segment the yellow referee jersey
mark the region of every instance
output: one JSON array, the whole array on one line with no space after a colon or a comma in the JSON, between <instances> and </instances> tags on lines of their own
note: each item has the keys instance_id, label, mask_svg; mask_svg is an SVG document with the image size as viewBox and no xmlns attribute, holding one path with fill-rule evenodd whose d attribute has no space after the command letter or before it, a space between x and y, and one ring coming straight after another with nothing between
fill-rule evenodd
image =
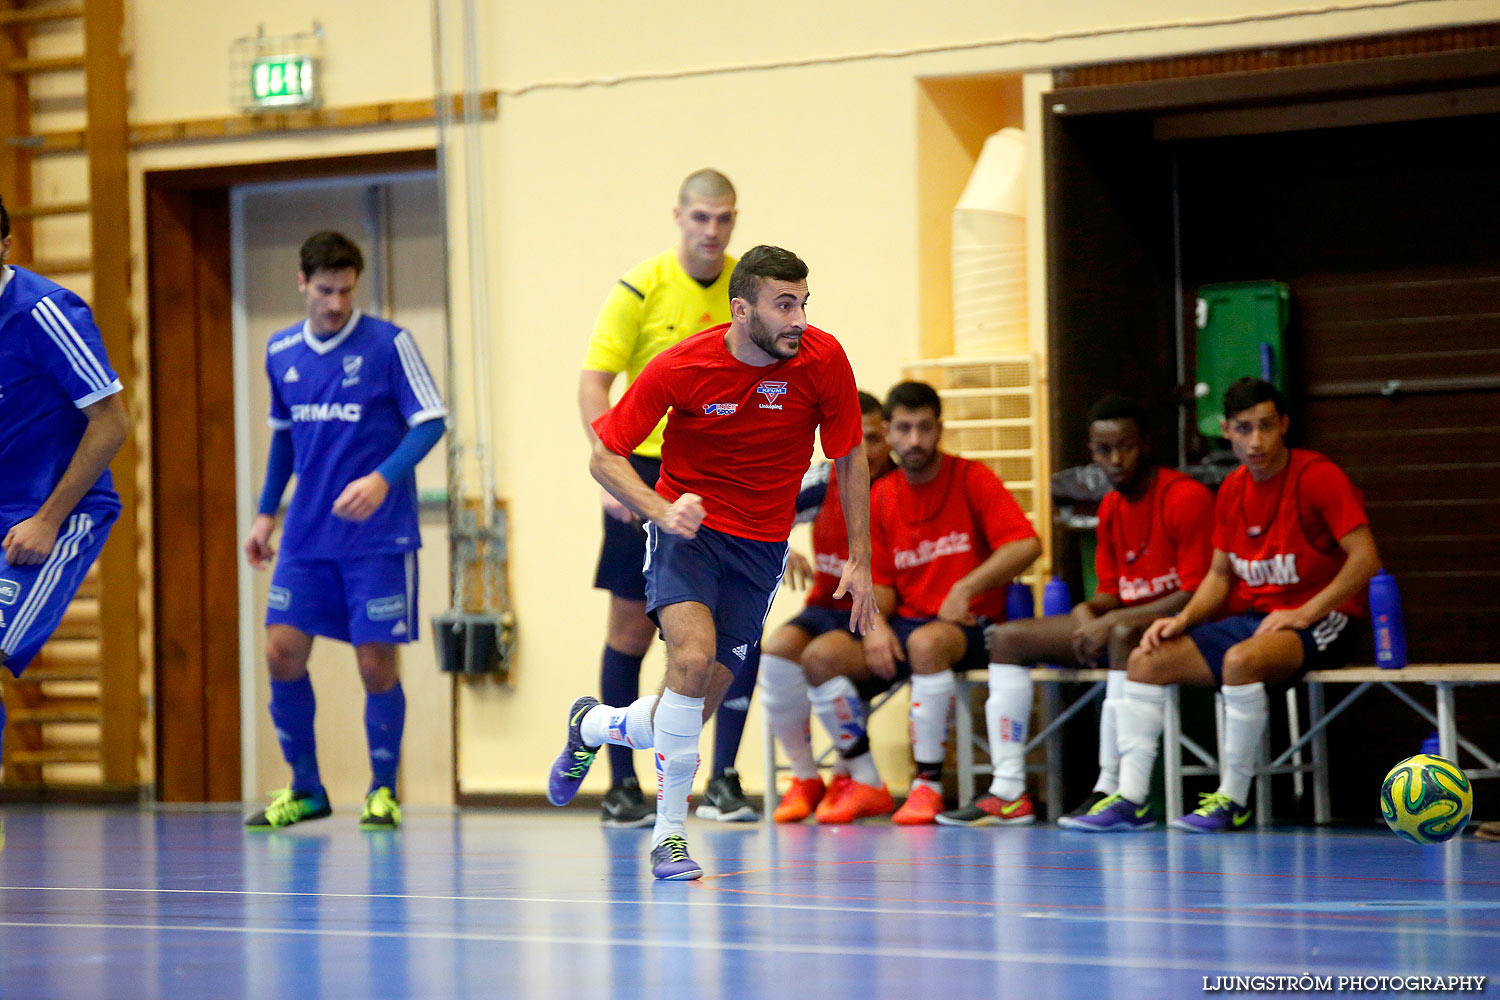
<instances>
[{"instance_id":1,"label":"yellow referee jersey","mask_svg":"<svg viewBox=\"0 0 1500 1000\"><path fill-rule=\"evenodd\" d=\"M628 386L652 358L691 335L730 320L728 284L737 259L726 255L722 272L707 288L686 273L673 249L652 257L631 269L613 286L600 312L591 335L583 367L587 370L626 374ZM665 417L635 451L636 455L660 458Z\"/></svg>"}]
</instances>

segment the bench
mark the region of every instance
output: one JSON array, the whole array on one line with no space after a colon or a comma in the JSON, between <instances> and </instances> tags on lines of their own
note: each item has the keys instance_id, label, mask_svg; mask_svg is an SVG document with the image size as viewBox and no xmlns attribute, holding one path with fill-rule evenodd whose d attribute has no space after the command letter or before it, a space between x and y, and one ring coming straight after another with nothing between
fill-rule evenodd
<instances>
[{"instance_id":1,"label":"bench","mask_svg":"<svg viewBox=\"0 0 1500 1000\"><path fill-rule=\"evenodd\" d=\"M1287 763L1305 748L1311 748L1315 824L1331 822L1326 744L1326 727L1368 691L1378 686L1387 690L1438 730L1440 755L1459 763L1460 747L1484 766L1462 768L1470 779L1500 777L1500 763L1457 730L1454 690L1458 687L1500 683L1500 664L1417 664L1398 669L1358 666L1308 672L1301 682L1307 688L1309 724L1307 731L1293 736L1291 746L1257 770L1257 777L1268 777L1291 770ZM1430 711L1399 685L1420 684L1434 688L1436 712ZM1257 820L1262 827L1269 822L1270 796L1268 781L1257 782ZM1354 685L1331 711L1324 711L1324 685Z\"/></svg>"},{"instance_id":2,"label":"bench","mask_svg":"<svg viewBox=\"0 0 1500 1000\"><path fill-rule=\"evenodd\" d=\"M1438 730L1441 755L1458 762L1461 747L1483 766L1463 769L1470 779L1500 777L1500 763L1456 729L1455 692L1456 687L1500 683L1500 664L1419 664L1397 669L1357 666L1308 672L1300 684L1307 690L1308 726L1302 730L1296 685L1285 690L1290 745L1272 760L1267 736L1255 786L1257 824L1264 829L1271 821L1271 776L1292 774L1300 798L1305 778L1312 778L1315 823L1331 823L1326 735L1327 726L1373 687L1384 687ZM1027 754L1045 743L1046 761L1027 768L1045 775L1049 820L1055 822L1061 813L1062 726L1091 702L1102 697L1107 670L1036 667L1029 672L1038 689L1041 725L1025 746ZM1164 711L1163 746L1179 748L1163 754L1166 817L1171 818L1184 814L1183 778L1219 774L1218 758L1182 732L1178 690L1172 686L1169 690ZM974 764L974 748L988 753L987 739L974 733L973 711L965 711L972 688L988 683L984 671L974 671L960 679L956 739L961 803L972 799L975 776L992 773L988 765ZM1430 711L1400 686L1419 683L1435 688L1436 712ZM1355 685L1331 711L1325 709L1325 685ZM1092 687L1064 707L1060 684L1090 683ZM1222 733L1222 702L1217 698L1216 731Z\"/></svg>"}]
</instances>

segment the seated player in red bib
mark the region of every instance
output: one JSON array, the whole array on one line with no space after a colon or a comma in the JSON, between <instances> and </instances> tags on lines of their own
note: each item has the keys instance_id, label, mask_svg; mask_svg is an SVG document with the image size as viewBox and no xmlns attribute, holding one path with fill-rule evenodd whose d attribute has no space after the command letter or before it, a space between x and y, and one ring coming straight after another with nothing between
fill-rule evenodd
<instances>
[{"instance_id":1,"label":"seated player in red bib","mask_svg":"<svg viewBox=\"0 0 1500 1000\"><path fill-rule=\"evenodd\" d=\"M799 520L810 519L814 561L806 570L812 581L803 611L772 633L763 644L759 690L772 732L782 745L791 764L793 779L774 814L775 822L797 822L835 802L850 780L845 759L837 757L833 782L825 789L813 756L808 721L813 710L835 739L841 726L833 699L811 699L801 660L806 655L823 656L825 647L846 648L860 656L862 649L859 638L849 631L851 598L835 596L849 552L837 477L830 462L815 465L804 478L797 505ZM864 451L872 484L893 470L881 401L863 390L859 393ZM788 571L795 582L794 566L801 557L792 553ZM882 810L890 813L892 803Z\"/></svg>"},{"instance_id":2,"label":"seated player in red bib","mask_svg":"<svg viewBox=\"0 0 1500 1000\"><path fill-rule=\"evenodd\" d=\"M1218 790L1204 794L1198 809L1173 821L1173 827L1192 832L1218 832L1240 828L1250 821L1249 790L1257 754L1269 715L1265 685L1292 682L1310 669L1340 667L1347 659L1349 617L1363 614L1361 597L1381 562L1358 491L1341 468L1320 453L1286 447L1288 420L1281 394L1268 382L1246 378L1233 383L1225 393L1222 428L1241 464L1223 483L1216 502L1213 561L1207 576L1181 613L1154 622L1131 655L1118 724L1122 757L1119 793L1073 824L1074 829L1099 830L1128 829L1150 821L1144 800L1163 727L1166 684L1220 685L1226 708Z\"/></svg>"},{"instance_id":3,"label":"seated player in red bib","mask_svg":"<svg viewBox=\"0 0 1500 1000\"><path fill-rule=\"evenodd\" d=\"M1094 461L1115 488L1100 502L1096 557L1097 589L1093 596L1065 614L1007 622L989 630L989 696L984 707L994 770L990 790L964 807L939 815L939 824L970 826L1006 825L1013 822L1004 805L1019 799L1024 789L1024 754L1033 695L1029 667L1042 662L1078 667L1102 663L1111 668L1101 715L1099 745L1100 774L1093 793L1073 813L1059 821L1065 826L1117 790L1119 762L1115 718L1129 653L1151 621L1181 610L1208 570L1212 552L1213 499L1209 489L1177 470L1157 466L1152 458L1146 413L1137 402L1114 396L1098 401L1088 414L1088 446Z\"/></svg>"},{"instance_id":4,"label":"seated player in red bib","mask_svg":"<svg viewBox=\"0 0 1500 1000\"><path fill-rule=\"evenodd\" d=\"M903 381L890 390L885 405L890 449L896 454L900 472L883 477L871 494L872 573L881 616L863 641L863 650L821 650L825 655L802 655L815 705L827 700L838 722L835 744L853 779L833 803L821 806L820 822L840 823L888 810L893 804L880 781L868 749L864 699L910 675L912 683L911 726L917 774L907 801L892 819L900 825L931 824L942 810L941 771L958 670L982 668L988 661L983 634L984 619L1004 620L1006 585L1041 553L1040 543L1026 516L999 478L986 466L941 451L941 399L931 385Z\"/></svg>"}]
</instances>

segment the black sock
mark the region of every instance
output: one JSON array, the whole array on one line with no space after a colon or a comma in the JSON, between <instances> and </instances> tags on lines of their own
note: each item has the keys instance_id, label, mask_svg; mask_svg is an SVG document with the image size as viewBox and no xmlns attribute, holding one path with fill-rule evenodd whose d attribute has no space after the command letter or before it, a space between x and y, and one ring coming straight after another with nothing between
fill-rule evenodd
<instances>
[{"instance_id":1,"label":"black sock","mask_svg":"<svg viewBox=\"0 0 1500 1000\"><path fill-rule=\"evenodd\" d=\"M600 688L603 704L615 707L626 707L639 698L639 677L642 660L641 656L630 656L606 645L602 661ZM636 777L632 748L608 744L607 748L612 778L611 788L620 787L628 779Z\"/></svg>"},{"instance_id":2,"label":"black sock","mask_svg":"<svg viewBox=\"0 0 1500 1000\"><path fill-rule=\"evenodd\" d=\"M721 776L726 769L734 767L758 673L760 652L757 646L749 651L745 660L735 671L735 676L716 714L713 769L712 776Z\"/></svg>"}]
</instances>

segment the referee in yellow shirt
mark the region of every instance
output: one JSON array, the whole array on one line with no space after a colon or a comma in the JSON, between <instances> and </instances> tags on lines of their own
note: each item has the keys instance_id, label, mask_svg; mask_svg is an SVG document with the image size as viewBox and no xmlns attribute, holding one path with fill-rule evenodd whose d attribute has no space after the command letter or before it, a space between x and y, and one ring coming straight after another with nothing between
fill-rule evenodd
<instances>
[{"instance_id":1,"label":"referee in yellow shirt","mask_svg":"<svg viewBox=\"0 0 1500 1000\"><path fill-rule=\"evenodd\" d=\"M726 253L737 215L735 191L727 176L705 168L683 179L672 215L682 235L678 246L643 261L620 278L607 296L593 329L580 377L579 403L586 434L593 440L592 422L609 408L611 386L622 371L632 382L653 357L693 334L730 320L728 283L736 261ZM601 700L606 704L628 704L638 698L640 664L657 631L647 614L643 572L646 535L640 520L608 493L603 493L604 535L594 586L611 592L608 631L601 672ZM744 797L733 766L757 674L758 657L748 660L718 709L714 769L699 816L727 821L755 821L756 813ZM654 824L654 803L644 800L629 748L609 746L612 786L602 805L602 824L611 827L640 827ZM647 485L654 485L660 473L663 421L629 459Z\"/></svg>"}]
</instances>

